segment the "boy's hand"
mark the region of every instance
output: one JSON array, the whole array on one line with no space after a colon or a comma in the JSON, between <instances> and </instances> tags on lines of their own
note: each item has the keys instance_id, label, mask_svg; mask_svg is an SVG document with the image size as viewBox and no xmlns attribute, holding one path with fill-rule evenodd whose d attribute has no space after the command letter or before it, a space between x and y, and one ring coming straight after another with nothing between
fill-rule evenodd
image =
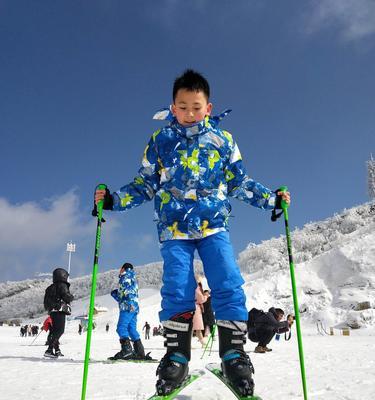
<instances>
[{"instance_id":1,"label":"boy's hand","mask_svg":"<svg viewBox=\"0 0 375 400\"><path fill-rule=\"evenodd\" d=\"M290 203L290 192L279 191L276 193L279 197L280 195L281 200L284 200L288 205L289 207Z\"/></svg>"},{"instance_id":2,"label":"boy's hand","mask_svg":"<svg viewBox=\"0 0 375 400\"><path fill-rule=\"evenodd\" d=\"M99 201L104 200L106 194L106 190L96 190L95 195L95 204L97 205Z\"/></svg>"},{"instance_id":3,"label":"boy's hand","mask_svg":"<svg viewBox=\"0 0 375 400\"><path fill-rule=\"evenodd\" d=\"M92 211L92 216L96 217L98 214L97 208L97 204L101 201L103 201L103 209L106 210L113 210L113 198L108 189L102 190L97 189L95 192L94 199L94 207ZM103 220L102 218L102 222L105 222L104 218Z\"/></svg>"},{"instance_id":4,"label":"boy's hand","mask_svg":"<svg viewBox=\"0 0 375 400\"><path fill-rule=\"evenodd\" d=\"M289 207L290 203L290 192L286 191L282 191L279 189L278 188L275 192L277 196L276 195L275 205L275 209L282 209L281 204L282 200L284 200L287 204Z\"/></svg>"},{"instance_id":5,"label":"boy's hand","mask_svg":"<svg viewBox=\"0 0 375 400\"><path fill-rule=\"evenodd\" d=\"M293 315L288 315L287 320L290 328L293 324L295 319L295 317Z\"/></svg>"}]
</instances>

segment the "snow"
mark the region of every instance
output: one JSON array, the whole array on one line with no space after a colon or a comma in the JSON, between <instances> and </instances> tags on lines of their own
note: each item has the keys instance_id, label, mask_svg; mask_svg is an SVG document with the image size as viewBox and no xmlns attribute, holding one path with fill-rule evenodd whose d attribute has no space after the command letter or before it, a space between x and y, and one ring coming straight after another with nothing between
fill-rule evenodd
<instances>
[{"instance_id":1,"label":"snow","mask_svg":"<svg viewBox=\"0 0 375 400\"><path fill-rule=\"evenodd\" d=\"M41 333L32 346L33 337L23 338L19 336L19 327L0 326L0 345L1 399L8 400L16 398L39 399L79 399L81 394L86 334L78 335L78 321L72 318L85 312L88 303L87 299L75 303L73 317L67 322L66 331L61 340L61 347L66 357L56 360L42 358L45 348L46 332ZM337 328L333 336L319 335L314 325L302 321L302 327L306 374L309 399L347 400L356 398L371 400L375 395L375 329L371 327L350 331L350 336L343 336ZM291 341L285 341L282 335L279 341L271 341L272 352L265 354L252 353L256 343L248 342L245 347L255 366L256 393L264 399L303 399L296 332L293 328ZM91 363L89 367L87 393L86 399L117 400L144 400L154 392L156 364L142 364L120 363L115 364ZM118 338L115 330L118 314L117 304L107 295L98 297L96 303L101 306L108 308L108 312L100 313L95 319L98 327L93 331L91 347L91 360L104 360L119 350ZM207 371L205 375L189 386L179 395L177 399L205 399L230 399L234 397L227 388ZM160 305L160 297L158 289L141 289L140 294L141 311L138 322L140 331L147 320L153 327L158 325L158 313ZM194 337L190 370L203 369L205 364L219 361L217 340L215 340L212 353L201 359L202 350ZM159 359L164 354L163 337L151 335L151 340L143 340L146 350L151 352L152 356ZM108 321L110 325L110 331L106 334L105 326ZM43 317L32 322L43 322Z\"/></svg>"},{"instance_id":2,"label":"snow","mask_svg":"<svg viewBox=\"0 0 375 400\"><path fill-rule=\"evenodd\" d=\"M339 400L374 399L375 392L375 204L364 204L322 221L308 224L302 229L292 231L295 272L301 323L309 399ZM78 320L73 318L87 313L91 281L91 276L71 279L71 290L77 299L73 304L73 312L61 341L62 350L66 357L58 360L44 359L46 333L42 333L31 347L32 337L20 338L18 327L0 326L0 359L1 399L9 400L21 396L29 399L80 399L86 335L78 336ZM251 244L239 254L238 261L244 277L248 309L255 307L265 310L272 306L283 308L286 313L294 313L288 260L284 236L255 245ZM253 354L255 343L247 342L246 347L255 367L256 393L264 399L290 400L303 399L296 332L294 326L291 341L271 341L272 353ZM87 399L146 399L154 392L156 364L114 364L92 363L89 368ZM95 316L97 327L92 335L91 360L105 360L119 350L118 338L115 331L118 315L117 305L108 293L116 286L118 271L113 270L98 274L96 306L108 310ZM34 280L0 283L0 320L22 319L23 325L36 315L33 322L43 322L43 293L51 280ZM153 327L159 325L161 262L135 268L140 286L140 312L138 326L140 331L147 320ZM179 399L230 399L234 396L221 382L207 371L204 377L200 378L180 394ZM202 350L194 337L190 370L203 369L206 363L219 362L217 339L212 354L201 360ZM151 351L153 357L160 359L165 352L161 335L143 341L147 351ZM328 333L332 327L334 335L319 334L317 327L319 320ZM350 335L344 337L342 328L349 328ZM104 332L107 321L110 325L109 333ZM201 268L197 260L197 272Z\"/></svg>"}]
</instances>

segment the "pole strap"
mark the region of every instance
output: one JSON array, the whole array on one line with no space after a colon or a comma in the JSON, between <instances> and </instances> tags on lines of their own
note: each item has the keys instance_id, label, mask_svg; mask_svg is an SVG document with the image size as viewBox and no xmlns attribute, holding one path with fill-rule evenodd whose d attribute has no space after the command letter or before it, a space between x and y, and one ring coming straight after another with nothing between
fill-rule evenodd
<instances>
[{"instance_id":1,"label":"pole strap","mask_svg":"<svg viewBox=\"0 0 375 400\"><path fill-rule=\"evenodd\" d=\"M281 210L278 214L276 211L276 209L273 209L272 212L271 221L274 222L278 220L276 219L279 219L283 213L285 211Z\"/></svg>"}]
</instances>

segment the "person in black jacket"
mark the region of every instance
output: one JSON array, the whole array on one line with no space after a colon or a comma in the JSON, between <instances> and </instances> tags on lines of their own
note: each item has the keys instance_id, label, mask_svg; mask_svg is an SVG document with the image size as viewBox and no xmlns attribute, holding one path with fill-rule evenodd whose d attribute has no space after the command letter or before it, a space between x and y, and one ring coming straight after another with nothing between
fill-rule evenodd
<instances>
[{"instance_id":1,"label":"person in black jacket","mask_svg":"<svg viewBox=\"0 0 375 400\"><path fill-rule=\"evenodd\" d=\"M204 336L208 336L212 334L215 323L215 316L212 308L210 291L205 289L204 294L207 300L203 304L203 320L205 329L204 330Z\"/></svg>"},{"instance_id":2,"label":"person in black jacket","mask_svg":"<svg viewBox=\"0 0 375 400\"><path fill-rule=\"evenodd\" d=\"M287 320L282 321L285 315L283 309L271 307L266 313L260 310L252 309L249 313L249 317L248 336L251 341L259 343L255 348L255 353L265 353L271 351L267 346L270 342L276 333L283 333L289 331L294 321L294 317L290 314Z\"/></svg>"},{"instance_id":3,"label":"person in black jacket","mask_svg":"<svg viewBox=\"0 0 375 400\"><path fill-rule=\"evenodd\" d=\"M59 340L65 329L65 323L66 315L71 315L71 308L70 303L73 301L74 297L69 290L70 284L68 280L69 273L63 268L58 268L53 271L53 284L46 289L44 304L48 311L52 321L52 326L50 332L51 338L48 345L48 348L44 354L45 357L54 358L63 356L59 346Z\"/></svg>"}]
</instances>

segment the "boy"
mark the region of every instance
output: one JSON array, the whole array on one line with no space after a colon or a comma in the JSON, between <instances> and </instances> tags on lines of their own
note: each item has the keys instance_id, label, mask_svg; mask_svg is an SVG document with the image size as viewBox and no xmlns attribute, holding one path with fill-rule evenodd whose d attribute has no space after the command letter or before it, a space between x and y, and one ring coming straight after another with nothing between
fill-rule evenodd
<instances>
[{"instance_id":1,"label":"boy","mask_svg":"<svg viewBox=\"0 0 375 400\"><path fill-rule=\"evenodd\" d=\"M53 284L48 287L45 292L44 303L45 308L48 312L51 318L50 333L47 340L48 344L48 348L44 354L45 357L52 358L57 358L63 356L59 346L59 338L63 335L65 328L65 323L66 315L71 315L71 308L70 303L73 301L74 297L69 290L70 284L68 281L69 274L64 268L56 268L53 272Z\"/></svg>"},{"instance_id":2,"label":"boy","mask_svg":"<svg viewBox=\"0 0 375 400\"><path fill-rule=\"evenodd\" d=\"M170 112L163 110L155 115L155 119L168 119L171 123L153 134L145 150L141 169L135 180L111 195L109 191L96 190L95 201L104 200L104 209L124 211L139 205L154 198L161 252L164 262L161 310L159 316L164 328L167 351L157 369L158 380L156 386L159 395L165 395L181 384L187 374L191 351L192 319L195 307L194 296L196 285L193 268L194 253L197 249L204 266L204 271L211 289L212 305L216 315L219 334L219 354L222 360L223 372L237 392L243 396L252 394L254 385L252 378L253 366L243 347L246 339L247 310L245 306L246 299L242 286L244 282L235 260L228 233L228 219L231 209L228 196L232 196L263 209L274 209L281 196L289 203L289 193L275 193L249 178L244 171L239 150L230 133L217 127L220 121L229 111L211 119L212 105L209 101L210 89L207 80L196 71L188 70L174 81L173 102Z\"/></svg>"},{"instance_id":3,"label":"boy","mask_svg":"<svg viewBox=\"0 0 375 400\"><path fill-rule=\"evenodd\" d=\"M121 350L112 357L110 359L144 359L145 355L144 348L137 330L137 317L139 312L138 297L138 286L132 264L128 263L124 263L120 270L119 277L119 288L112 291L111 296L118 302L120 311L117 327L117 332L120 338ZM134 351L133 350L130 340L133 341Z\"/></svg>"}]
</instances>

